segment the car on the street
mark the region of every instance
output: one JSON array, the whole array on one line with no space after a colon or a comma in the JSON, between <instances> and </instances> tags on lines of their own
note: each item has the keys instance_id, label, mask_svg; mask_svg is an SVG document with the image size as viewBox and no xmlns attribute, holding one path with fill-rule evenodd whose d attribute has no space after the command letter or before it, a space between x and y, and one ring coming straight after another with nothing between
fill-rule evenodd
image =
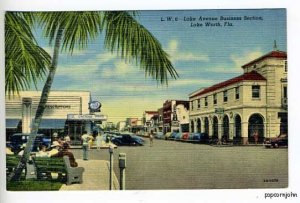
<instances>
[{"instance_id":1,"label":"car on the street","mask_svg":"<svg viewBox=\"0 0 300 203\"><path fill-rule=\"evenodd\" d=\"M9 142L8 140L7 146L11 148L11 149L14 153L18 153L27 142L28 139L30 134L26 133L15 133L9 137ZM37 136L33 145L32 152L36 152L38 151L38 147L42 144L46 146L46 147L50 147L51 143L51 138L46 136L43 134L37 134Z\"/></svg>"},{"instance_id":2,"label":"car on the street","mask_svg":"<svg viewBox=\"0 0 300 203\"><path fill-rule=\"evenodd\" d=\"M113 137L111 140L112 143L118 146L140 146L144 145L144 143L143 139L137 136L128 134L122 134L119 136Z\"/></svg>"},{"instance_id":3,"label":"car on the street","mask_svg":"<svg viewBox=\"0 0 300 203\"><path fill-rule=\"evenodd\" d=\"M163 132L156 132L154 136L156 139L164 139L164 136Z\"/></svg>"},{"instance_id":4,"label":"car on the street","mask_svg":"<svg viewBox=\"0 0 300 203\"><path fill-rule=\"evenodd\" d=\"M178 132L174 131L173 131L168 138L170 140L175 140L175 138Z\"/></svg>"},{"instance_id":5,"label":"car on the street","mask_svg":"<svg viewBox=\"0 0 300 203\"><path fill-rule=\"evenodd\" d=\"M189 136L189 133L187 132L183 132L185 133L182 133L181 139L185 141L187 141Z\"/></svg>"},{"instance_id":6,"label":"car on the street","mask_svg":"<svg viewBox=\"0 0 300 203\"><path fill-rule=\"evenodd\" d=\"M194 133L192 139L193 141L201 143L208 143L209 141L209 137L207 133Z\"/></svg>"},{"instance_id":7,"label":"car on the street","mask_svg":"<svg viewBox=\"0 0 300 203\"><path fill-rule=\"evenodd\" d=\"M180 132L176 132L174 139L177 140L181 140L182 139L182 135L184 135Z\"/></svg>"},{"instance_id":8,"label":"car on the street","mask_svg":"<svg viewBox=\"0 0 300 203\"><path fill-rule=\"evenodd\" d=\"M274 148L283 147L281 146L287 147L288 145L288 135L286 134L280 134L279 136L272 138L266 138L264 142L264 146L267 148Z\"/></svg>"},{"instance_id":9,"label":"car on the street","mask_svg":"<svg viewBox=\"0 0 300 203\"><path fill-rule=\"evenodd\" d=\"M168 140L170 137L172 133L170 132L166 132L165 135L165 140Z\"/></svg>"}]
</instances>

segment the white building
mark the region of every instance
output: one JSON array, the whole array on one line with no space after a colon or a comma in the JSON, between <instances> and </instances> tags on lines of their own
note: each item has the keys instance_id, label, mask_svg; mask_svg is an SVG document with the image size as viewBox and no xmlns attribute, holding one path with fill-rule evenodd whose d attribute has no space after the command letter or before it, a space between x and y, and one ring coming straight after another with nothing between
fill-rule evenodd
<instances>
[{"instance_id":1,"label":"white building","mask_svg":"<svg viewBox=\"0 0 300 203\"><path fill-rule=\"evenodd\" d=\"M258 130L261 143L265 137L274 137L282 133L287 133L287 127L288 123L287 118L287 52L277 51L272 51L242 66L244 74L212 86L207 88L203 88L189 95L190 107L190 132L206 132L211 136L215 136L219 138L224 137L229 140L243 140L244 144L253 140L253 132Z\"/></svg>"},{"instance_id":2,"label":"white building","mask_svg":"<svg viewBox=\"0 0 300 203\"><path fill-rule=\"evenodd\" d=\"M89 91L51 91L44 111L42 120L39 128L39 132L49 136L56 132L63 134L69 134L73 143L80 143L80 137L83 131L85 130L89 132L95 127L98 121L106 120L104 119L103 115L95 114L91 114L90 111L89 106L91 95ZM40 99L41 91L21 91L18 95L6 96L6 138L8 139L10 135L17 132L21 133L30 133L32 122L36 112Z\"/></svg>"},{"instance_id":3,"label":"white building","mask_svg":"<svg viewBox=\"0 0 300 203\"><path fill-rule=\"evenodd\" d=\"M177 100L166 100L163 105L163 117L164 133L173 131L188 132L189 130L189 101Z\"/></svg>"}]
</instances>

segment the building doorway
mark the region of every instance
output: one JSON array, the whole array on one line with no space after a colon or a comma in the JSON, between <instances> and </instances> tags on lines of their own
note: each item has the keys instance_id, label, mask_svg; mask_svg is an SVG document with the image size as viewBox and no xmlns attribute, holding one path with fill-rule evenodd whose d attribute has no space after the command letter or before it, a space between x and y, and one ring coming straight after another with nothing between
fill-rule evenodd
<instances>
[{"instance_id":1,"label":"building doorway","mask_svg":"<svg viewBox=\"0 0 300 203\"><path fill-rule=\"evenodd\" d=\"M192 119L191 124L191 132L194 133L194 121Z\"/></svg>"},{"instance_id":2,"label":"building doorway","mask_svg":"<svg viewBox=\"0 0 300 203\"><path fill-rule=\"evenodd\" d=\"M208 117L205 117L204 120L204 129L205 127L204 132L207 133L209 136L209 122Z\"/></svg>"},{"instance_id":3,"label":"building doorway","mask_svg":"<svg viewBox=\"0 0 300 203\"><path fill-rule=\"evenodd\" d=\"M201 131L201 121L199 117L197 120L197 132L200 133Z\"/></svg>"},{"instance_id":4,"label":"building doorway","mask_svg":"<svg viewBox=\"0 0 300 203\"><path fill-rule=\"evenodd\" d=\"M224 138L227 142L229 139L229 119L227 115L225 115L223 119L223 140Z\"/></svg>"},{"instance_id":5,"label":"building doorway","mask_svg":"<svg viewBox=\"0 0 300 203\"><path fill-rule=\"evenodd\" d=\"M241 142L241 119L240 115L236 115L235 118L235 134L234 141L236 144L240 144Z\"/></svg>"},{"instance_id":6,"label":"building doorway","mask_svg":"<svg viewBox=\"0 0 300 203\"><path fill-rule=\"evenodd\" d=\"M256 113L256 114L251 115L248 122L248 137L249 143L253 143L255 142L254 137L255 132L259 133L258 134L258 143L262 143L264 139L264 119L261 115Z\"/></svg>"},{"instance_id":7,"label":"building doorway","mask_svg":"<svg viewBox=\"0 0 300 203\"><path fill-rule=\"evenodd\" d=\"M214 138L218 138L218 118L215 116L213 119L213 136Z\"/></svg>"}]
</instances>

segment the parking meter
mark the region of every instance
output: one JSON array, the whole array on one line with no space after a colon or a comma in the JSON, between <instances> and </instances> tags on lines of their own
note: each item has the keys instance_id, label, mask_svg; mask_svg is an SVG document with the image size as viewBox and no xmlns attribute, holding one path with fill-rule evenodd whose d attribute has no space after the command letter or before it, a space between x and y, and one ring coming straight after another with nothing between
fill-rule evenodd
<instances>
[{"instance_id":1,"label":"parking meter","mask_svg":"<svg viewBox=\"0 0 300 203\"><path fill-rule=\"evenodd\" d=\"M113 146L110 145L109 148L109 153L112 154L113 152Z\"/></svg>"},{"instance_id":2,"label":"parking meter","mask_svg":"<svg viewBox=\"0 0 300 203\"><path fill-rule=\"evenodd\" d=\"M119 168L122 169L126 168L126 154L124 153L120 153L119 156Z\"/></svg>"}]
</instances>

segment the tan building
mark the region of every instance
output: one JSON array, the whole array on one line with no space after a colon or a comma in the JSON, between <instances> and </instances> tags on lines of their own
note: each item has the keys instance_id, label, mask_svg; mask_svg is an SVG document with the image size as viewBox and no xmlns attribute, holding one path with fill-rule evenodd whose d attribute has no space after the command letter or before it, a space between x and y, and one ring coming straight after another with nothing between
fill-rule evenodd
<instances>
[{"instance_id":1,"label":"tan building","mask_svg":"<svg viewBox=\"0 0 300 203\"><path fill-rule=\"evenodd\" d=\"M242 66L244 74L212 86L207 88L203 88L189 95L190 107L190 132L204 132L208 133L210 137L214 136L219 138L223 137L228 140L243 140L243 144L253 141L253 133L258 131L260 143L267 137L274 137L282 133L287 133L287 128L288 124L287 117L287 53L277 50L268 53Z\"/></svg>"}]
</instances>

